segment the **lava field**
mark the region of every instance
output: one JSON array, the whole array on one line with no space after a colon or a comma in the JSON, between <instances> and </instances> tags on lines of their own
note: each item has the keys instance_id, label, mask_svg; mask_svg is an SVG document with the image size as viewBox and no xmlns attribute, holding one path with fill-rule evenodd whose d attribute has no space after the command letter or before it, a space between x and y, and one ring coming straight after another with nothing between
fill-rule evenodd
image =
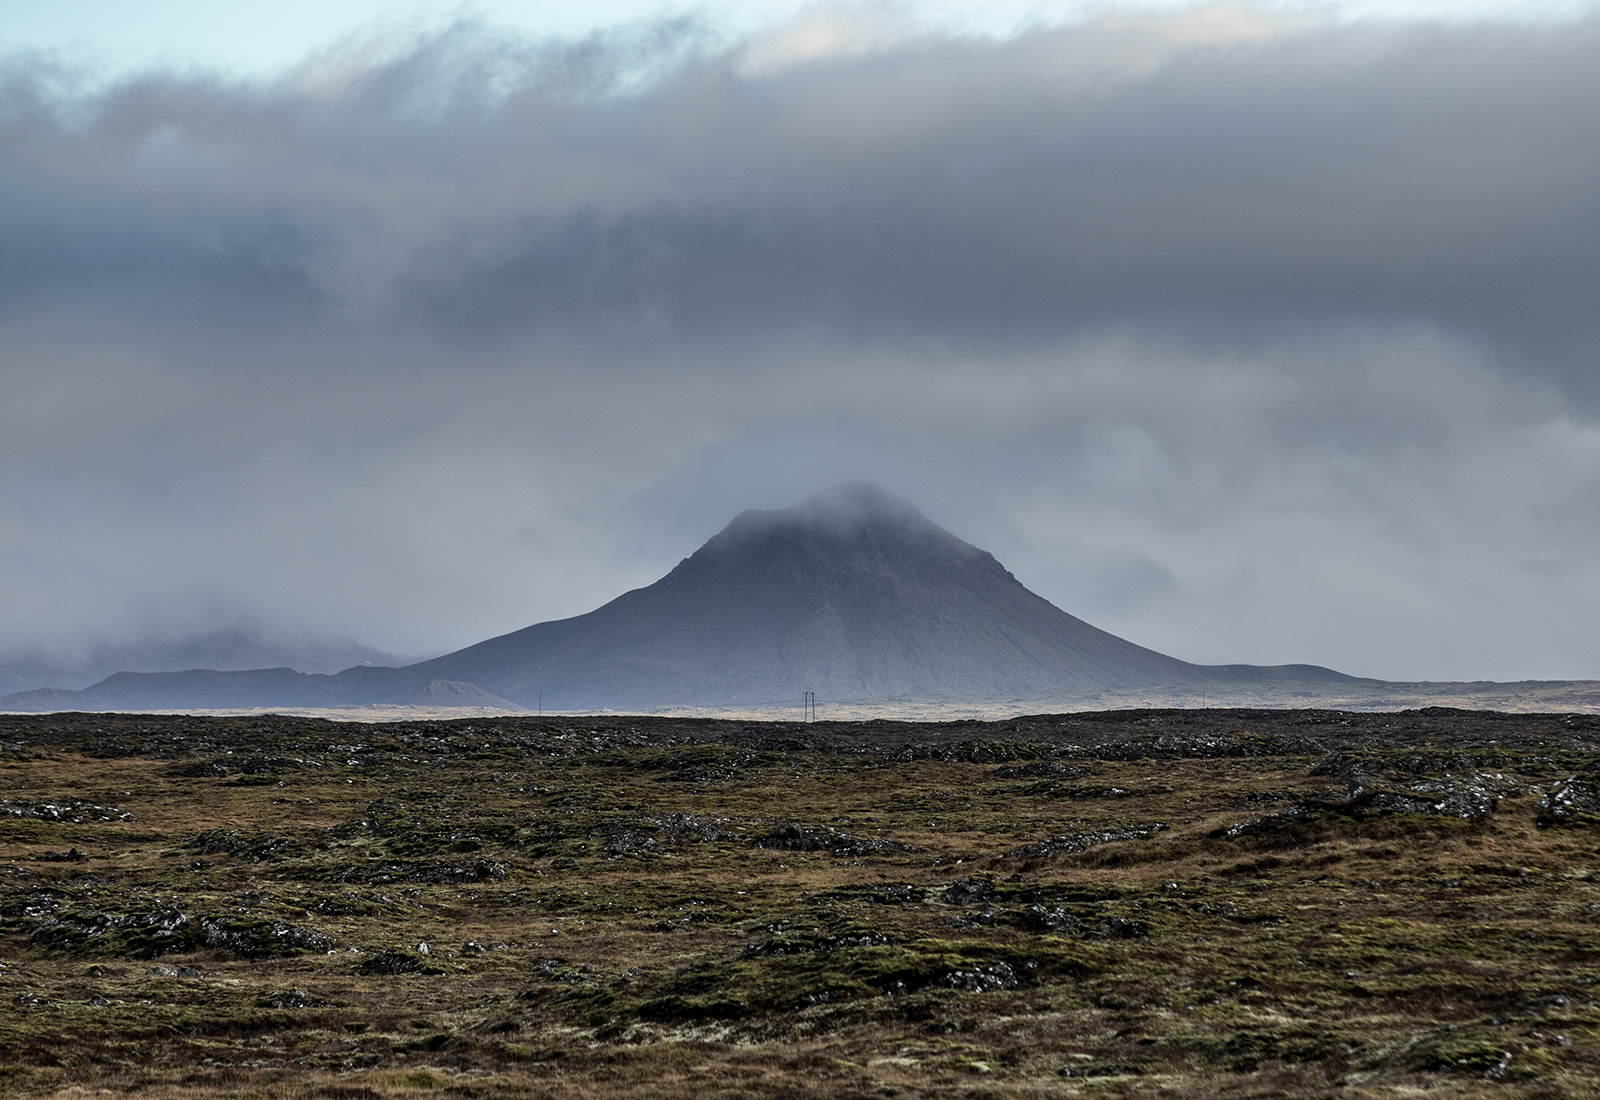
<instances>
[{"instance_id":1,"label":"lava field","mask_svg":"<svg viewBox=\"0 0 1600 1100\"><path fill-rule=\"evenodd\" d=\"M166 1097L543 1097L1590 1096L1600 1080L1600 717L1427 709L1390 714L1309 710L1131 710L956 723L762 723L642 717L523 717L373 724L306 719L74 714L0 717L0 1093Z\"/></svg>"}]
</instances>

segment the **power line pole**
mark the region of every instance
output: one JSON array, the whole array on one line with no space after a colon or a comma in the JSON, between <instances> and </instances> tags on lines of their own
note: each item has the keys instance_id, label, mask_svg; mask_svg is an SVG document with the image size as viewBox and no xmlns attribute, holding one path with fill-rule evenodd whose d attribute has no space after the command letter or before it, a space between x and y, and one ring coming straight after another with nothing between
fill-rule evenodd
<instances>
[{"instance_id":1,"label":"power line pole","mask_svg":"<svg viewBox=\"0 0 1600 1100\"><path fill-rule=\"evenodd\" d=\"M804 721L809 723L815 720L816 710L815 693L808 691L803 694L803 707Z\"/></svg>"}]
</instances>

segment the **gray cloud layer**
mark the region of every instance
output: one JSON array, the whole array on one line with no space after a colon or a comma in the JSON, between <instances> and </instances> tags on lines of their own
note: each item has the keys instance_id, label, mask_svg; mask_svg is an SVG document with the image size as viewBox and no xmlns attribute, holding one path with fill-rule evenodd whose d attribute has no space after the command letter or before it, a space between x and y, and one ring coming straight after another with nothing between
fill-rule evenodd
<instances>
[{"instance_id":1,"label":"gray cloud layer","mask_svg":"<svg viewBox=\"0 0 1600 1100\"><path fill-rule=\"evenodd\" d=\"M1034 32L1008 41L911 39L861 54L776 65L772 48L711 49L691 27L664 25L572 45L525 43L470 25L382 58L331 52L270 86L164 73L88 94L36 61L12 61L0 93L0 601L8 610L0 650L268 619L405 652L434 651L590 606L658 575L744 506L782 506L840 477L875 477L1005 561L1030 586L1098 624L1190 660L1314 661L1385 677L1598 676L1600 424L1600 27L1308 26L1216 11Z\"/></svg>"}]
</instances>

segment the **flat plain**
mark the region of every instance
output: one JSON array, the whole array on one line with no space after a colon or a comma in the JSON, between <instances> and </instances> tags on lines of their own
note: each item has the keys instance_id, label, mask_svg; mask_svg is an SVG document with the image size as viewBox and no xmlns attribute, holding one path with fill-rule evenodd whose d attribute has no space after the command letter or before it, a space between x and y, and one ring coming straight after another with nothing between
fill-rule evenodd
<instances>
[{"instance_id":1,"label":"flat plain","mask_svg":"<svg viewBox=\"0 0 1600 1100\"><path fill-rule=\"evenodd\" d=\"M477 1097L1592 1096L1600 1080L1600 718L1579 714L1508 714L1429 708L1392 714L1315 710L1128 710L950 722L775 722L649 717L480 717L446 721L354 723L308 718L75 714L0 716L0 1090L15 1095L186 1097Z\"/></svg>"}]
</instances>

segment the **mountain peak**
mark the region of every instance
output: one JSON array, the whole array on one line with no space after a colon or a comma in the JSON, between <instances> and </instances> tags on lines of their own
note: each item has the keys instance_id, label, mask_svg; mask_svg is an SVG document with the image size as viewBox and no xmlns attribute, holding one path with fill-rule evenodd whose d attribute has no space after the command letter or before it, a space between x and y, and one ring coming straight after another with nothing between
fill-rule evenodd
<instances>
[{"instance_id":1,"label":"mountain peak","mask_svg":"<svg viewBox=\"0 0 1600 1100\"><path fill-rule=\"evenodd\" d=\"M880 520L927 522L922 512L908 501L876 485L862 481L852 481L839 484L816 494L805 501L784 511L796 518L825 523L837 523L852 526Z\"/></svg>"},{"instance_id":2,"label":"mountain peak","mask_svg":"<svg viewBox=\"0 0 1600 1100\"><path fill-rule=\"evenodd\" d=\"M766 534L776 529L798 529L836 536L850 536L870 527L945 532L934 524L913 504L871 483L852 481L833 486L790 508L773 510L752 509L739 514L718 538Z\"/></svg>"}]
</instances>

